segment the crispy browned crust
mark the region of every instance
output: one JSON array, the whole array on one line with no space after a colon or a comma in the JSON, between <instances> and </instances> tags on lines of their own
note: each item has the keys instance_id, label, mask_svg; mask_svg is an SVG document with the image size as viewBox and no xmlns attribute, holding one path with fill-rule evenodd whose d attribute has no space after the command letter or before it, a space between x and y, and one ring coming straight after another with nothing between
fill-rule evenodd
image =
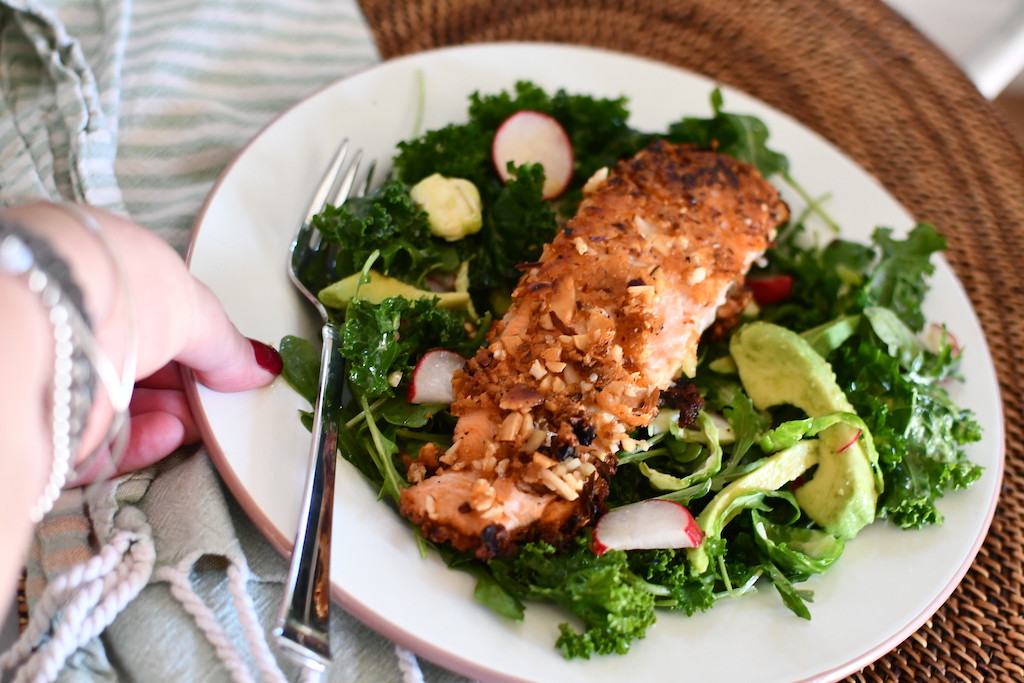
<instances>
[{"instance_id":1,"label":"crispy browned crust","mask_svg":"<svg viewBox=\"0 0 1024 683\"><path fill-rule=\"evenodd\" d=\"M577 214L523 274L506 317L494 326L487 343L454 379L455 446L442 454L428 448L419 467L409 467L415 484L403 492L400 510L430 538L486 558L510 554L522 542L537 539L558 543L594 519L604 502L619 450L639 446L627 434L655 418L661 393L680 373L693 374L699 336L714 321L716 311L739 291L750 264L763 253L789 212L773 187L751 166L720 154L658 141L632 159L621 162L605 180L592 180Z\"/></svg>"}]
</instances>

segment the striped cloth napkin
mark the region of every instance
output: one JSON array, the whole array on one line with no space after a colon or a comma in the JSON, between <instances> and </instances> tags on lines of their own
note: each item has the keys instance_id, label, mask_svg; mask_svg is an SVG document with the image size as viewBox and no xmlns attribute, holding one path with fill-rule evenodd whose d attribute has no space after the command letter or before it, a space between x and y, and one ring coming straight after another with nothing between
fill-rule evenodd
<instances>
[{"instance_id":1,"label":"striped cloth napkin","mask_svg":"<svg viewBox=\"0 0 1024 683\"><path fill-rule=\"evenodd\" d=\"M38 198L79 200L125 214L155 231L183 254L196 215L219 174L242 146L283 110L332 80L376 62L379 58L355 0L0 0L0 206ZM223 489L204 451L194 449L176 454L159 465L88 490L67 492L38 528L28 563L26 591L33 619L21 644L0 656L0 666L15 670L16 680L105 681L235 681L295 679L297 672L276 657L266 638L280 603L286 563L262 538ZM339 610L334 610L332 681L464 681L460 677L413 657Z\"/></svg>"}]
</instances>

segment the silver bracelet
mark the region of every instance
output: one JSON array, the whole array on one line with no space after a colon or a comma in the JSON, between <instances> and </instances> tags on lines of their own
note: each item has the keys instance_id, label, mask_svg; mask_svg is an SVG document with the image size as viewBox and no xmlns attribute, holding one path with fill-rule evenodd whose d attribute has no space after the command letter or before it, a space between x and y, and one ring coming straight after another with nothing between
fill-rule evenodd
<instances>
[{"instance_id":1,"label":"silver bracelet","mask_svg":"<svg viewBox=\"0 0 1024 683\"><path fill-rule=\"evenodd\" d=\"M124 331L125 352L119 370L115 368L113 362L99 347L92 335L88 335L85 351L90 361L92 370L106 393L113 410L113 415L107 431L100 444L82 459L75 477L88 472L99 482L115 474L130 435L129 407L135 384L138 349L138 339L132 294L116 251L108 241L98 221L78 203L64 202L52 205L71 215L82 226L96 238L106 253L118 284L118 290L126 321Z\"/></svg>"},{"instance_id":2,"label":"silver bracelet","mask_svg":"<svg viewBox=\"0 0 1024 683\"><path fill-rule=\"evenodd\" d=\"M38 295L47 312L53 333L55 355L50 406L52 421L53 464L43 493L30 511L32 522L38 522L51 510L69 476L73 458L78 449L91 412L96 381L90 356L95 350L95 342L81 292L73 279L69 268L45 240L31 233L15 223L0 218L0 271L25 279L29 289Z\"/></svg>"}]
</instances>

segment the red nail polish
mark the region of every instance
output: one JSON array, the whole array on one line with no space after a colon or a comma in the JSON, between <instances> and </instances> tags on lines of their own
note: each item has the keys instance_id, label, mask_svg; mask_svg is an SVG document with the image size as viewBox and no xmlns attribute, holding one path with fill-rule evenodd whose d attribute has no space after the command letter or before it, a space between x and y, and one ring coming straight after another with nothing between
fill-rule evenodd
<instances>
[{"instance_id":1,"label":"red nail polish","mask_svg":"<svg viewBox=\"0 0 1024 683\"><path fill-rule=\"evenodd\" d=\"M276 376L282 372L283 368L283 361L277 350L266 344L249 338L249 340L252 346L256 362L260 367Z\"/></svg>"}]
</instances>

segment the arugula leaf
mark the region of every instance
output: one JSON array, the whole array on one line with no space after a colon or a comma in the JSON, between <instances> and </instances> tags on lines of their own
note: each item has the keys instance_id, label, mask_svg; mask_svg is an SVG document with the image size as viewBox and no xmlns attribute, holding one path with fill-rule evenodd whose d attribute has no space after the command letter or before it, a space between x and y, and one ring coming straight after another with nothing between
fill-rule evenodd
<instances>
[{"instance_id":1,"label":"arugula leaf","mask_svg":"<svg viewBox=\"0 0 1024 683\"><path fill-rule=\"evenodd\" d=\"M389 498L397 504L399 500L401 490L409 485L398 470L395 461L399 451L396 443L382 432L376 422L373 412L365 396L359 396L359 403L362 408L363 423L366 427L370 438L370 443L366 449L380 476L381 483L380 496Z\"/></svg>"},{"instance_id":2,"label":"arugula leaf","mask_svg":"<svg viewBox=\"0 0 1024 683\"><path fill-rule=\"evenodd\" d=\"M780 304L763 307L761 319L778 324L798 332L806 331L844 316L856 315L865 304L859 293L876 258L876 252L871 246L842 240L833 240L822 248L808 248L802 244L803 229L799 226L788 231L779 238L777 247L767 253L770 271L794 275L791 296Z\"/></svg>"},{"instance_id":3,"label":"arugula leaf","mask_svg":"<svg viewBox=\"0 0 1024 683\"><path fill-rule=\"evenodd\" d=\"M813 600L813 593L809 591L796 589L791 580L772 562L766 562L762 565L766 576L779 593L785 605L796 615L807 620L811 619L810 612L805 603Z\"/></svg>"},{"instance_id":4,"label":"arugula leaf","mask_svg":"<svg viewBox=\"0 0 1024 683\"><path fill-rule=\"evenodd\" d=\"M512 594L497 580L486 562L467 552L457 550L447 544L438 545L429 543L429 547L437 552L449 568L464 571L476 579L474 590L474 600L504 617L519 623L524 619L525 606L521 600Z\"/></svg>"},{"instance_id":5,"label":"arugula leaf","mask_svg":"<svg viewBox=\"0 0 1024 683\"><path fill-rule=\"evenodd\" d=\"M768 419L755 409L750 399L744 392L740 383L732 379L726 379L715 373L708 373L700 381L706 387L706 405L708 409L721 411L733 430L735 436L735 440L719 472L713 479L712 490L719 490L730 481L744 472L743 467L751 448L768 425Z\"/></svg>"},{"instance_id":6,"label":"arugula leaf","mask_svg":"<svg viewBox=\"0 0 1024 683\"><path fill-rule=\"evenodd\" d=\"M708 149L713 149L753 165L766 177L788 171L789 163L786 156L769 148L767 144L769 133L767 126L758 117L728 113L722 110L723 98L720 90L716 88L711 95L712 118L686 117L670 126L666 137L673 142L686 142Z\"/></svg>"}]
</instances>

